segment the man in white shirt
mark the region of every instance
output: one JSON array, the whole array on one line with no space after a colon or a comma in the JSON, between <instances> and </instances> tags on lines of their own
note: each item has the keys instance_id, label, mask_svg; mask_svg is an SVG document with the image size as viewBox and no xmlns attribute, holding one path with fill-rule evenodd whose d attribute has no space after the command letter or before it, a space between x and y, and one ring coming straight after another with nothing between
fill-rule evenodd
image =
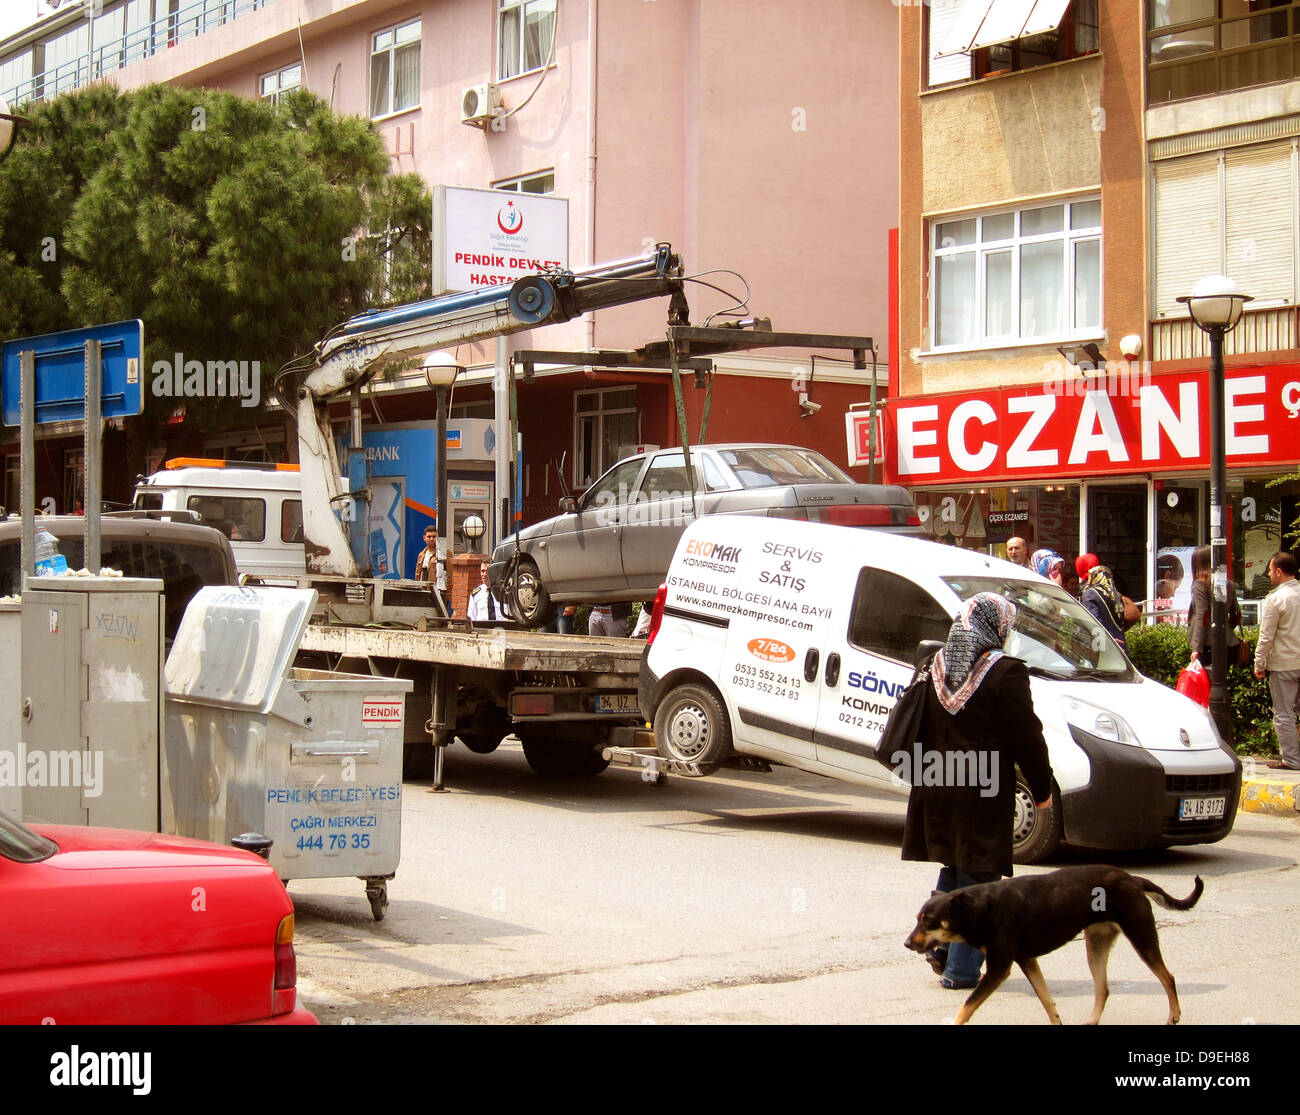
<instances>
[{"instance_id":1,"label":"man in white shirt","mask_svg":"<svg viewBox=\"0 0 1300 1115\"><path fill-rule=\"evenodd\" d=\"M1030 567L1029 557L1026 540L1018 536L1009 538L1006 543L1007 560L1015 564L1025 567Z\"/></svg>"},{"instance_id":2,"label":"man in white shirt","mask_svg":"<svg viewBox=\"0 0 1300 1115\"><path fill-rule=\"evenodd\" d=\"M1285 551L1279 551L1269 560L1268 575L1274 587L1265 599L1261 610L1259 636L1254 661L1254 673L1257 678L1268 678L1274 713L1273 723L1278 740L1281 759L1267 762L1269 768L1300 770L1300 742L1297 737L1297 708L1300 703L1300 583L1297 579L1297 564L1295 556Z\"/></svg>"},{"instance_id":3,"label":"man in white shirt","mask_svg":"<svg viewBox=\"0 0 1300 1115\"><path fill-rule=\"evenodd\" d=\"M467 608L467 618L475 622L496 622L507 617L501 604L492 594L488 586L489 563L485 561L480 565L481 584L475 588L470 597Z\"/></svg>"}]
</instances>

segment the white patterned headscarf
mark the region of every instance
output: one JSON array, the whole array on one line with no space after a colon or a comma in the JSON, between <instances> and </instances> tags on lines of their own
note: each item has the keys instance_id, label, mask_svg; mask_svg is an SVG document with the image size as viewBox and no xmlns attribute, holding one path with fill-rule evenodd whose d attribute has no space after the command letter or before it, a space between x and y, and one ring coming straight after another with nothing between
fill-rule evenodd
<instances>
[{"instance_id":1,"label":"white patterned headscarf","mask_svg":"<svg viewBox=\"0 0 1300 1115\"><path fill-rule=\"evenodd\" d=\"M936 695L947 711L954 713L960 710L974 693L991 667L1002 655L1001 648L1013 627L1017 612L1015 605L1001 595L981 592L964 603L953 623L945 648L937 654L931 667L931 675Z\"/></svg>"}]
</instances>

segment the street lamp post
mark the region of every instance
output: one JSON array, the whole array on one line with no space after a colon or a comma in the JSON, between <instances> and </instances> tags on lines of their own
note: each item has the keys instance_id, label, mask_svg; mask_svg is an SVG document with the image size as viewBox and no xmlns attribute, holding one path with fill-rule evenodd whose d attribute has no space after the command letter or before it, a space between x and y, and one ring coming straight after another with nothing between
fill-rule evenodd
<instances>
[{"instance_id":1,"label":"street lamp post","mask_svg":"<svg viewBox=\"0 0 1300 1115\"><path fill-rule=\"evenodd\" d=\"M1231 712L1227 696L1227 611L1226 462L1224 420L1224 379L1223 344L1225 335L1237 325L1245 303L1252 298L1242 293L1236 283L1226 276L1209 276L1198 282L1191 295L1178 298L1179 302L1186 304L1193 321L1208 334L1210 347L1209 407L1211 484L1210 501L1210 537L1212 570L1210 711L1223 739L1231 744L1233 737Z\"/></svg>"}]
</instances>

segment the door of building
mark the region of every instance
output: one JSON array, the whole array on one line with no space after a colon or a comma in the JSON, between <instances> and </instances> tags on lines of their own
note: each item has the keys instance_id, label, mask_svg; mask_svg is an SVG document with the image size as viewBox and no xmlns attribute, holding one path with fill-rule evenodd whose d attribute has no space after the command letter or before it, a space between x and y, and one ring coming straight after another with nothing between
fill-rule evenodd
<instances>
[{"instance_id":1,"label":"door of building","mask_svg":"<svg viewBox=\"0 0 1300 1115\"><path fill-rule=\"evenodd\" d=\"M1148 530L1147 483L1089 485L1087 491L1087 525L1086 534L1088 549L1113 571L1119 592L1138 601L1146 600L1151 594L1147 591L1146 544Z\"/></svg>"}]
</instances>

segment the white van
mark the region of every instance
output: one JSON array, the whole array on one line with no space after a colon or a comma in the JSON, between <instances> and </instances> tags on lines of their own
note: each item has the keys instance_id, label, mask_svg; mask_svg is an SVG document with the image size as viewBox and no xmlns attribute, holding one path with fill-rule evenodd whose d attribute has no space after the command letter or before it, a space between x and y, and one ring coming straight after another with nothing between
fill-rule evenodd
<instances>
[{"instance_id":1,"label":"white van","mask_svg":"<svg viewBox=\"0 0 1300 1115\"><path fill-rule=\"evenodd\" d=\"M1062 842L1100 849L1142 849L1218 841L1231 830L1239 798L1241 767L1202 707L1137 672L1123 652L1067 592L1021 567L966 550L908 537L809 522L731 516L699 519L684 532L657 604L663 616L641 662L639 697L660 754L707 775L736 753L906 795L909 787L873 755L893 703L912 678L919 644L926 639L942 644L963 601L982 591L999 592L1018 605L1018 618L1005 648L1029 666L1034 703L1048 744L1059 808L1037 810L1025 784L1017 785L1014 842L1017 862L1036 862Z\"/></svg>"},{"instance_id":2,"label":"white van","mask_svg":"<svg viewBox=\"0 0 1300 1115\"><path fill-rule=\"evenodd\" d=\"M132 508L147 510L187 510L198 514L200 523L217 528L229 539L239 573L262 578L292 578L306 574L303 538L301 486L297 465L229 465L220 460L177 458L167 461L163 469L137 483Z\"/></svg>"}]
</instances>

